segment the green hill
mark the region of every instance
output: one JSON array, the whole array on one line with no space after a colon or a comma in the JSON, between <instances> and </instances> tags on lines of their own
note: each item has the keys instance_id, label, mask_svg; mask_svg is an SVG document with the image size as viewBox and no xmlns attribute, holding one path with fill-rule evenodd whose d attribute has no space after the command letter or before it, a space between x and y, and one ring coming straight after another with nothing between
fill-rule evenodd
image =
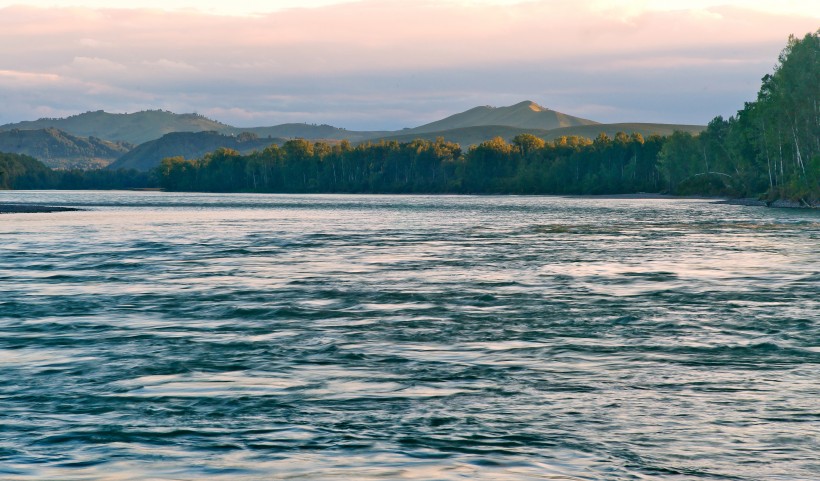
<instances>
[{"instance_id":1,"label":"green hill","mask_svg":"<svg viewBox=\"0 0 820 481\"><path fill-rule=\"evenodd\" d=\"M199 158L220 148L227 148L236 150L242 153L248 153L255 150L260 150L274 143L281 144L285 140L276 138L259 138L253 134L247 133L236 136L224 135L217 132L210 131L208 132L179 132L167 134L158 139L143 143L121 157L109 166L110 169L134 169L144 171L152 169L159 165L163 158L180 156L189 159Z\"/></svg>"},{"instance_id":2,"label":"green hill","mask_svg":"<svg viewBox=\"0 0 820 481\"><path fill-rule=\"evenodd\" d=\"M97 168L106 166L130 150L133 146L129 144L112 142L93 137L85 138L72 135L54 128L33 130L24 130L16 129L0 132L0 151L26 155L38 159L48 166L54 168Z\"/></svg>"},{"instance_id":3,"label":"green hill","mask_svg":"<svg viewBox=\"0 0 820 481\"><path fill-rule=\"evenodd\" d=\"M23 154L9 153L0 151L0 190L15 189L40 188L44 185L48 186L54 172L41 162L29 156Z\"/></svg>"}]
</instances>

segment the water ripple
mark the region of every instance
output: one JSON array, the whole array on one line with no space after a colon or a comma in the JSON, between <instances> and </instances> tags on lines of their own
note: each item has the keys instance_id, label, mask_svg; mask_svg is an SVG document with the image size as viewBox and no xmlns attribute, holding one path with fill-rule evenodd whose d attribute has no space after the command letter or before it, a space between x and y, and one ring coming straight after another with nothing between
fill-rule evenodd
<instances>
[{"instance_id":1,"label":"water ripple","mask_svg":"<svg viewBox=\"0 0 820 481\"><path fill-rule=\"evenodd\" d=\"M9 480L208 479L624 480L659 479L817 479L820 473L817 456L820 355L818 213L716 205L700 200L415 196L290 196L92 192L1 192L2 201L84 206L85 212L7 215L0 218L0 478Z\"/></svg>"}]
</instances>

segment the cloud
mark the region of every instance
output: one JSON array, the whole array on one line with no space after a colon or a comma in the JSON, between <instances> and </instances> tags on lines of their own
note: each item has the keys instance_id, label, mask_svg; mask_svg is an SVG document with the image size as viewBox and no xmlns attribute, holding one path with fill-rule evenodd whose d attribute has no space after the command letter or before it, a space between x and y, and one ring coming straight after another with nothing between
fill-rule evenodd
<instances>
[{"instance_id":1,"label":"cloud","mask_svg":"<svg viewBox=\"0 0 820 481\"><path fill-rule=\"evenodd\" d=\"M0 70L0 86L11 87L25 85L29 87L36 86L43 86L47 84L52 85L60 81L60 77L54 74L7 70Z\"/></svg>"},{"instance_id":2,"label":"cloud","mask_svg":"<svg viewBox=\"0 0 820 481\"><path fill-rule=\"evenodd\" d=\"M754 96L759 78L769 72L789 33L803 34L816 28L818 17L770 14L743 8L716 7L674 11L632 7L615 10L592 0L576 2L534 1L509 5L423 1L370 0L310 9L293 9L244 17L146 9L9 7L0 10L0 66L0 98L16 97L0 115L0 124L29 118L47 109L79 112L96 109L123 111L156 108L207 113L223 121L246 125L294 121L325 122L349 128L396 128L415 125L477 105L501 105L531 99L571 114L586 114L600 121L656 121L704 123L717 114L728 115Z\"/></svg>"}]
</instances>

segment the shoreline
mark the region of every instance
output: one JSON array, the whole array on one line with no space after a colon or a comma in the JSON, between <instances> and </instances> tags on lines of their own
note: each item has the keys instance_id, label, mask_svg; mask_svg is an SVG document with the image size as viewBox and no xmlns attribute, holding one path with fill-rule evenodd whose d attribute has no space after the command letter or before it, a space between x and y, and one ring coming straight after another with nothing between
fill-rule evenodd
<instances>
[{"instance_id":1,"label":"shoreline","mask_svg":"<svg viewBox=\"0 0 820 481\"><path fill-rule=\"evenodd\" d=\"M29 213L48 213L59 212L80 211L83 209L67 207L39 205L19 204L6 204L0 203L0 214Z\"/></svg>"},{"instance_id":2,"label":"shoreline","mask_svg":"<svg viewBox=\"0 0 820 481\"><path fill-rule=\"evenodd\" d=\"M701 200L710 201L714 204L789 209L820 209L820 203L807 203L803 201L796 201L780 199L772 201L768 201L755 198L734 198L703 196L679 196L667 194L640 192L642 193L619 194L594 194L590 195L564 194L475 194L453 193L304 193L286 193L292 195L372 195L403 196L408 195L437 196L513 196L560 197L576 199L609 199L616 200L620 199L647 200L657 199L670 200ZM86 210L81 208L32 204L4 203L0 202L0 214L27 213L47 213L81 211ZM122 192L169 192L150 189L123 189ZM239 194L271 194L276 195L281 193L235 192ZM178 192L191 194L212 193L210 192Z\"/></svg>"},{"instance_id":3,"label":"shoreline","mask_svg":"<svg viewBox=\"0 0 820 481\"><path fill-rule=\"evenodd\" d=\"M816 209L820 208L820 204L815 203L811 204L796 201L780 199L772 201L768 201L752 198L738 198L736 199L726 199L715 202L716 204L749 206L775 208L792 209Z\"/></svg>"}]
</instances>

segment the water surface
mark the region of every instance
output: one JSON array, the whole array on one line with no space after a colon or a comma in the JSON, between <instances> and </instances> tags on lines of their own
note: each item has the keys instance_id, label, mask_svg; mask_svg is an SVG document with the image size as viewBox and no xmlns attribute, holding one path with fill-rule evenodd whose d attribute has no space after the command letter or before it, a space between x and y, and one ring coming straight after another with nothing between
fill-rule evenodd
<instances>
[{"instance_id":1,"label":"water surface","mask_svg":"<svg viewBox=\"0 0 820 481\"><path fill-rule=\"evenodd\" d=\"M423 196L242 195L115 192L1 192L0 202L82 206L86 212L0 215L0 480L198 479L421 480L606 480L661 479L811 480L820 478L820 300L820 217L819 212L718 205L702 200Z\"/></svg>"}]
</instances>

